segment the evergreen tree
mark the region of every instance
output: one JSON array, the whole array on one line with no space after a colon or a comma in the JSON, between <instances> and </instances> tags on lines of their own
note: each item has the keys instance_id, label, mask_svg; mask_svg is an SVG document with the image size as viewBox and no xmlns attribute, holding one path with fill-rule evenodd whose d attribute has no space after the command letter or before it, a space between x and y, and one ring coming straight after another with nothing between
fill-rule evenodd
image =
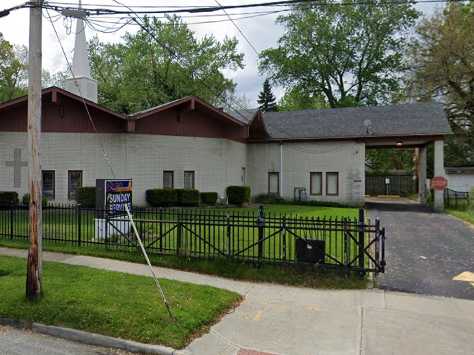
<instances>
[{"instance_id":1,"label":"evergreen tree","mask_svg":"<svg viewBox=\"0 0 474 355\"><path fill-rule=\"evenodd\" d=\"M277 111L277 107L276 100L275 96L273 95L270 83L268 79L266 79L263 84L263 86L262 90L259 94L257 102L259 105L259 109L264 112L269 111Z\"/></svg>"}]
</instances>

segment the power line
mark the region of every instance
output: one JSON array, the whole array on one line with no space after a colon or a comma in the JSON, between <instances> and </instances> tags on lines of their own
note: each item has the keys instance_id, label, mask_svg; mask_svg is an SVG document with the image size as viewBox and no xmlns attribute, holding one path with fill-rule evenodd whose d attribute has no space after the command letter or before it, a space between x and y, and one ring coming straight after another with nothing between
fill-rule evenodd
<instances>
[{"instance_id":1,"label":"power line","mask_svg":"<svg viewBox=\"0 0 474 355\"><path fill-rule=\"evenodd\" d=\"M228 19L232 22L233 25L238 31L245 40L249 45L258 57L259 55L259 53L255 46L253 44L245 34L235 22L224 8L223 11L226 16L227 14ZM215 1L217 5L222 7L218 0L215 0Z\"/></svg>"},{"instance_id":2,"label":"power line","mask_svg":"<svg viewBox=\"0 0 474 355\"><path fill-rule=\"evenodd\" d=\"M136 24L140 26L140 28L144 31L164 49L172 56L177 60L179 64L181 58L175 51L166 44L162 42L159 38L144 25L138 20L142 18L140 18L137 14L136 17L130 16ZM227 97L221 92L216 91L207 84L204 79L202 79L197 76L196 78L209 90L222 99L222 102L229 105L230 108L238 114L247 122L247 117L237 109L231 104L227 102ZM113 0L115 3L123 5L117 0ZM242 107L238 107L241 109L242 111ZM126 5L123 6L127 7Z\"/></svg>"},{"instance_id":3,"label":"power line","mask_svg":"<svg viewBox=\"0 0 474 355\"><path fill-rule=\"evenodd\" d=\"M103 15L107 14L126 15L153 14L167 14L190 13L207 13L233 9L238 9L264 7L289 6L301 4L305 4L317 6L345 6L368 5L400 5L422 3L435 3L462 2L466 0L417 0L413 1L399 0L382 1L377 3L371 1L335 2L331 2L319 0L285 0L278 1L255 3L247 4L215 6L200 6L202 7L191 6L183 8L171 8L163 6L157 7L140 8L134 11L132 6L117 3L128 10L118 10L107 5L83 7L81 10L87 12L87 15ZM51 3L45 3L42 7L57 11L72 10L77 10L77 7L54 5Z\"/></svg>"}]
</instances>

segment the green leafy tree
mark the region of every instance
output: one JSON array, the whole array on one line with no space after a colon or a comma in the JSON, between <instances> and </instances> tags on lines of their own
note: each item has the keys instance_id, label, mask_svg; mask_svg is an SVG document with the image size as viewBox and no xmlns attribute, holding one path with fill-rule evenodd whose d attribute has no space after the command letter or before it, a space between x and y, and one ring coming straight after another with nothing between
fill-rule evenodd
<instances>
[{"instance_id":1,"label":"green leafy tree","mask_svg":"<svg viewBox=\"0 0 474 355\"><path fill-rule=\"evenodd\" d=\"M401 73L405 67L403 56L406 45L405 37L419 15L410 1L398 3L376 0L361 3L354 0L342 0L347 6L337 4L335 0L328 0L326 6L304 4L296 5L290 13L279 17L277 21L285 27L285 32L278 42L278 47L268 49L262 52L259 65L260 71L269 75L273 81L285 87L301 87L313 97L323 97L330 107L338 107L374 104L388 101L392 92L396 91L400 84Z\"/></svg>"},{"instance_id":2,"label":"green leafy tree","mask_svg":"<svg viewBox=\"0 0 474 355\"><path fill-rule=\"evenodd\" d=\"M315 109L328 108L328 105L323 96L313 96L305 91L305 90L298 87L293 87L284 94L278 103L278 107L280 111L288 111L310 109Z\"/></svg>"},{"instance_id":3,"label":"green leafy tree","mask_svg":"<svg viewBox=\"0 0 474 355\"><path fill-rule=\"evenodd\" d=\"M210 35L197 39L195 35L179 17L169 17L167 21L160 21L156 19L146 20L146 26L153 36L142 29L133 34L127 33L120 43L109 44L100 42L96 37L91 43L90 51L92 74L98 80L99 102L114 110L127 113L141 110L189 95L197 95L213 104L223 105L224 101L222 97L232 97L236 83L222 74L225 69L235 70L243 68L243 54L237 52L237 40L228 38L220 42Z\"/></svg>"},{"instance_id":4,"label":"green leafy tree","mask_svg":"<svg viewBox=\"0 0 474 355\"><path fill-rule=\"evenodd\" d=\"M259 105L259 109L264 112L271 111L277 111L277 106L276 99L272 91L271 85L268 79L265 79L262 90L259 94L257 101Z\"/></svg>"},{"instance_id":5,"label":"green leafy tree","mask_svg":"<svg viewBox=\"0 0 474 355\"><path fill-rule=\"evenodd\" d=\"M435 99L444 103L445 107L454 135L447 138L445 149L445 159L450 164L474 164L474 42L472 33L474 26L474 2L464 3L449 3L442 12L437 13L421 22L416 31L417 35L412 47L411 58L414 70L410 74L408 78L413 96L420 100Z\"/></svg>"},{"instance_id":6,"label":"green leafy tree","mask_svg":"<svg viewBox=\"0 0 474 355\"><path fill-rule=\"evenodd\" d=\"M7 101L26 94L26 67L22 59L20 50L23 48L15 48L11 43L4 39L3 35L0 32L0 102Z\"/></svg>"}]
</instances>

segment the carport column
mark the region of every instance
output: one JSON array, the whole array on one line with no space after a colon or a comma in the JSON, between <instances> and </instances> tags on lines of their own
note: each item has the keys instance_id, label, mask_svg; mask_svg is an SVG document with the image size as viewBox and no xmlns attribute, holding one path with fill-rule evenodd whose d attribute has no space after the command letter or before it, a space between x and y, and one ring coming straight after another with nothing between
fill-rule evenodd
<instances>
[{"instance_id":1,"label":"carport column","mask_svg":"<svg viewBox=\"0 0 474 355\"><path fill-rule=\"evenodd\" d=\"M445 177L444 160L444 140L436 140L434 143L434 176L440 176ZM436 211L440 211L444 210L444 191L440 190L434 190L434 208Z\"/></svg>"},{"instance_id":2,"label":"carport column","mask_svg":"<svg viewBox=\"0 0 474 355\"><path fill-rule=\"evenodd\" d=\"M417 164L418 172L418 187L420 202L425 204L427 200L427 190L426 186L427 170L427 147L423 146L418 148L418 160Z\"/></svg>"}]
</instances>

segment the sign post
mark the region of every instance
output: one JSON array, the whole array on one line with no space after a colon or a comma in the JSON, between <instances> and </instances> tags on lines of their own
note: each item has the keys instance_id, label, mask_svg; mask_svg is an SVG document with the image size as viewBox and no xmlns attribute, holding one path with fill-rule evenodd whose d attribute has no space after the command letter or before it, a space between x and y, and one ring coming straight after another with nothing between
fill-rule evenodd
<instances>
[{"instance_id":1,"label":"sign post","mask_svg":"<svg viewBox=\"0 0 474 355\"><path fill-rule=\"evenodd\" d=\"M106 239L111 236L119 234L128 234L130 227L130 223L128 219L126 205L131 212L132 208L132 179L96 179L96 228L95 235L96 239Z\"/></svg>"}]
</instances>

